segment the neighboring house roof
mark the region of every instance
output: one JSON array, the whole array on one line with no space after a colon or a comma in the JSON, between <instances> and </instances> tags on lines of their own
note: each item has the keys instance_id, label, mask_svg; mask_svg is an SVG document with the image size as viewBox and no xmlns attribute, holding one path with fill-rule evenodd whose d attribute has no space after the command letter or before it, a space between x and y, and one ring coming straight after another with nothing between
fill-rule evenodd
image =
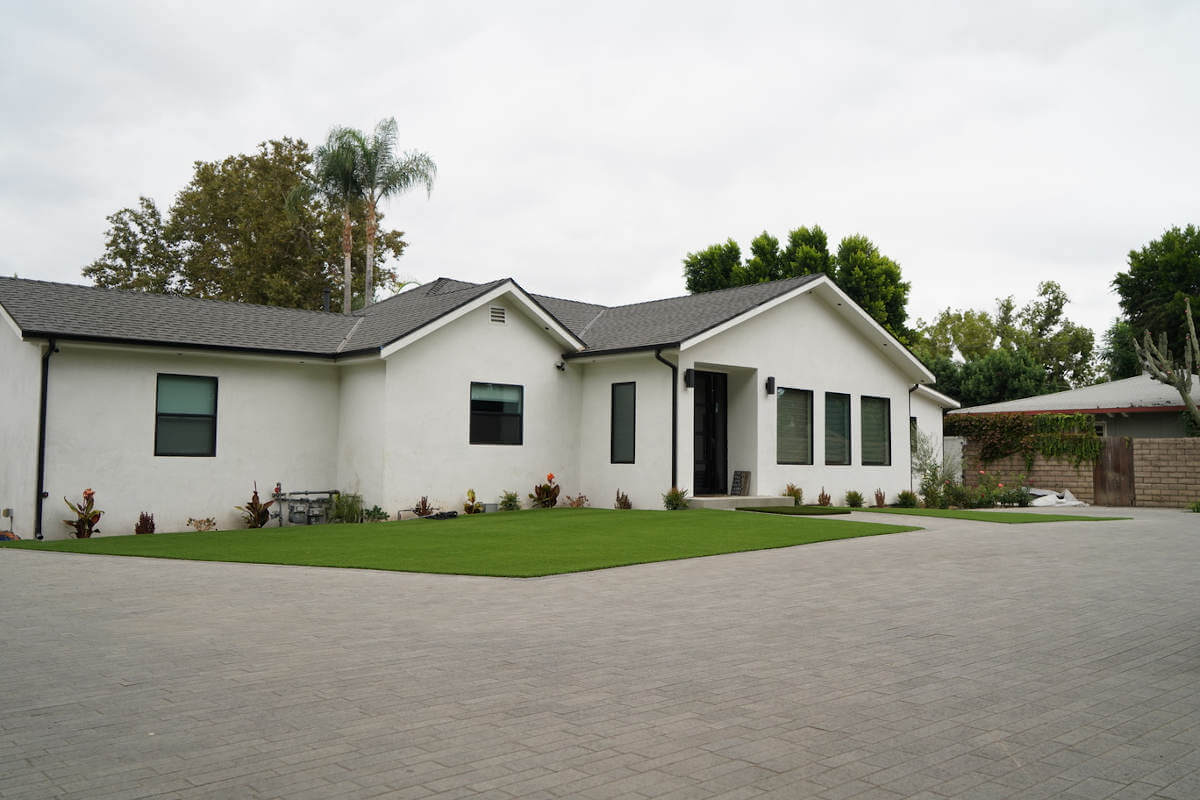
<instances>
[{"instance_id":1,"label":"neighboring house roof","mask_svg":"<svg viewBox=\"0 0 1200 800\"><path fill-rule=\"evenodd\" d=\"M613 307L526 293L510 278L479 284L445 278L411 289L352 314L310 311L12 278L0 277L0 307L12 318L25 338L55 337L78 340L235 350L333 358L352 354L376 352L425 329L475 303L484 303L499 290L514 293L532 314L548 315L547 330L558 329L579 356L676 346L780 302L803 287L833 286L823 274L816 274L780 281ZM923 374L929 374L901 345L871 322L884 347L893 342ZM868 316L855 305L856 316Z\"/></svg>"},{"instance_id":2,"label":"neighboring house roof","mask_svg":"<svg viewBox=\"0 0 1200 800\"><path fill-rule=\"evenodd\" d=\"M1060 392L971 407L949 412L950 414L1035 413L1135 413L1177 411L1184 407L1179 392L1172 387L1155 380L1146 373L1139 376ZM1200 404L1200 379L1194 385L1192 396Z\"/></svg>"}]
</instances>

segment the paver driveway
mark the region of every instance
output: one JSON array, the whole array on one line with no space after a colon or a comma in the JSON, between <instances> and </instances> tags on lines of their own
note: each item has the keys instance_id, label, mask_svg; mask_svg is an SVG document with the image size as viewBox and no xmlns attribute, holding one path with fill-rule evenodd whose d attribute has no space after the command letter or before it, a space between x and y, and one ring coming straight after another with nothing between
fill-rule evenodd
<instances>
[{"instance_id":1,"label":"paver driveway","mask_svg":"<svg viewBox=\"0 0 1200 800\"><path fill-rule=\"evenodd\" d=\"M202 797L793 798L1200 797L1200 515L1140 509L1134 521L1007 526L926 519L926 531L530 580L498 579L0 551L0 798Z\"/></svg>"}]
</instances>

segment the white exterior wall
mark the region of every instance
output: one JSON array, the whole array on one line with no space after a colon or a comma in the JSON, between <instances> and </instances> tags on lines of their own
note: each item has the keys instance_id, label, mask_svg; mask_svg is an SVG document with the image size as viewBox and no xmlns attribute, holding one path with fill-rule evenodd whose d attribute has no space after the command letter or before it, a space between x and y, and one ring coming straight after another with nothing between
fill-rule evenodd
<instances>
[{"instance_id":1,"label":"white exterior wall","mask_svg":"<svg viewBox=\"0 0 1200 800\"><path fill-rule=\"evenodd\" d=\"M362 495L365 509L379 504L392 515L396 509L384 506L385 498L383 489L384 465L383 443L392 415L384 406L387 364L377 359L364 363L339 367L340 381L337 450L336 487L297 487L302 488L333 488Z\"/></svg>"},{"instance_id":2,"label":"white exterior wall","mask_svg":"<svg viewBox=\"0 0 1200 800\"><path fill-rule=\"evenodd\" d=\"M882 488L890 499L910 485L908 389L914 384L884 353L819 297L805 293L681 351L680 369L729 370L729 476L734 469L745 469L744 446L735 441L750 424L756 432L758 445L751 476L751 494L780 495L788 482L795 483L804 489L806 502L814 502L823 486L839 504L847 490L859 490L870 503L876 488ZM780 465L776 463L776 398L765 394L765 380L774 375L778 386L813 391L813 465ZM861 462L861 396L889 397L891 412L891 466L863 466ZM851 394L851 465L824 464L824 392ZM690 489L693 473L692 394L680 384L680 482ZM742 382L745 369L755 370L754 381ZM742 387L735 396L734 383Z\"/></svg>"},{"instance_id":3,"label":"white exterior wall","mask_svg":"<svg viewBox=\"0 0 1200 800\"><path fill-rule=\"evenodd\" d=\"M618 488L626 493L635 508L662 508L661 495L670 488L671 422L671 396L672 370L654 358L653 353L641 352L629 355L569 362L568 370L582 371L581 417L585 422L580 425L580 469L585 493L594 507L612 508ZM635 451L633 464L611 464L611 407L612 383L635 381Z\"/></svg>"},{"instance_id":4,"label":"white exterior wall","mask_svg":"<svg viewBox=\"0 0 1200 800\"><path fill-rule=\"evenodd\" d=\"M221 530L244 527L234 506L247 502L255 480L264 501L278 480L285 490L333 488L338 424L338 373L333 364L301 363L293 360L183 353L160 349L124 349L89 347L67 342L51 360L48 397L46 492L43 526L46 538L66 538L70 531L61 521L70 515L61 498L78 499L85 488L95 489L97 507L106 512L98 525L103 535L130 534L142 510L155 514L157 532L187 530L186 517L214 517ZM155 457L156 380L158 372L218 377L216 457Z\"/></svg>"},{"instance_id":5,"label":"white exterior wall","mask_svg":"<svg viewBox=\"0 0 1200 800\"><path fill-rule=\"evenodd\" d=\"M38 411L39 407L42 343L22 341L10 319L0 309L0 375L4 376L0 389L0 508L13 508L12 519L0 519L0 529L13 531L23 538L33 538L36 501L36 482Z\"/></svg>"},{"instance_id":6,"label":"white exterior wall","mask_svg":"<svg viewBox=\"0 0 1200 800\"><path fill-rule=\"evenodd\" d=\"M911 416L916 417L918 430L924 435L932 438L937 453L941 456L943 452L943 428L944 410L942 406L930 398L922 395L920 391L913 393L911 401Z\"/></svg>"},{"instance_id":7,"label":"white exterior wall","mask_svg":"<svg viewBox=\"0 0 1200 800\"><path fill-rule=\"evenodd\" d=\"M412 506L420 496L428 496L431 504L447 510L461 510L467 488L475 489L479 502L497 502L502 490L518 491L524 503L536 482L543 482L548 471L555 474L563 495L580 493L583 486L578 464L580 371L569 364L564 371L555 368L565 349L507 297L474 310L390 355L386 360L385 401L379 412L388 419L384 429L383 506L389 513ZM524 386L523 441L521 445L473 445L469 444L470 384L476 381ZM505 307L508 322L500 325L489 320L491 306Z\"/></svg>"}]
</instances>

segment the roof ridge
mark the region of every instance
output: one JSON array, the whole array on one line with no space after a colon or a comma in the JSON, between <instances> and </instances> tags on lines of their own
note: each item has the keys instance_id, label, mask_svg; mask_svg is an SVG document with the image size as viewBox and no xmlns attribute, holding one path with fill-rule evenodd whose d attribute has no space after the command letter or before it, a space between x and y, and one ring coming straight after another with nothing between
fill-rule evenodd
<instances>
[{"instance_id":1,"label":"roof ridge","mask_svg":"<svg viewBox=\"0 0 1200 800\"><path fill-rule=\"evenodd\" d=\"M573 303L582 305L597 306L603 309L611 308L611 306L607 306L603 304L585 301L559 297L541 293L531 293L532 296L563 302Z\"/></svg>"},{"instance_id":2,"label":"roof ridge","mask_svg":"<svg viewBox=\"0 0 1200 800\"><path fill-rule=\"evenodd\" d=\"M821 276L828 277L823 271L804 275L763 282L694 293L678 295L663 298L607 307L606 310L612 310L628 308L641 305L648 305L692 298L710 296L725 293L744 290L792 281L798 281L811 280Z\"/></svg>"},{"instance_id":3,"label":"roof ridge","mask_svg":"<svg viewBox=\"0 0 1200 800\"><path fill-rule=\"evenodd\" d=\"M351 316L338 312L308 309L231 300L194 297L189 295L133 289L78 284L38 279L7 276L0 276L0 280L32 283L76 289L145 297L162 297L193 302L218 304L233 306L268 309L289 312L298 312L326 316L347 318Z\"/></svg>"}]
</instances>

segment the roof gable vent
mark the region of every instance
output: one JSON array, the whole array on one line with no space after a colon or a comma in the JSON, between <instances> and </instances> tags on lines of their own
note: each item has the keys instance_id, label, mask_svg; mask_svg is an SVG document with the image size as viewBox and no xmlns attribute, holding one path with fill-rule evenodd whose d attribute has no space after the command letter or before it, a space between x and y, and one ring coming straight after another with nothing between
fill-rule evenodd
<instances>
[{"instance_id":1,"label":"roof gable vent","mask_svg":"<svg viewBox=\"0 0 1200 800\"><path fill-rule=\"evenodd\" d=\"M506 309L503 307L494 307L490 307L490 322L501 324L506 324Z\"/></svg>"}]
</instances>

